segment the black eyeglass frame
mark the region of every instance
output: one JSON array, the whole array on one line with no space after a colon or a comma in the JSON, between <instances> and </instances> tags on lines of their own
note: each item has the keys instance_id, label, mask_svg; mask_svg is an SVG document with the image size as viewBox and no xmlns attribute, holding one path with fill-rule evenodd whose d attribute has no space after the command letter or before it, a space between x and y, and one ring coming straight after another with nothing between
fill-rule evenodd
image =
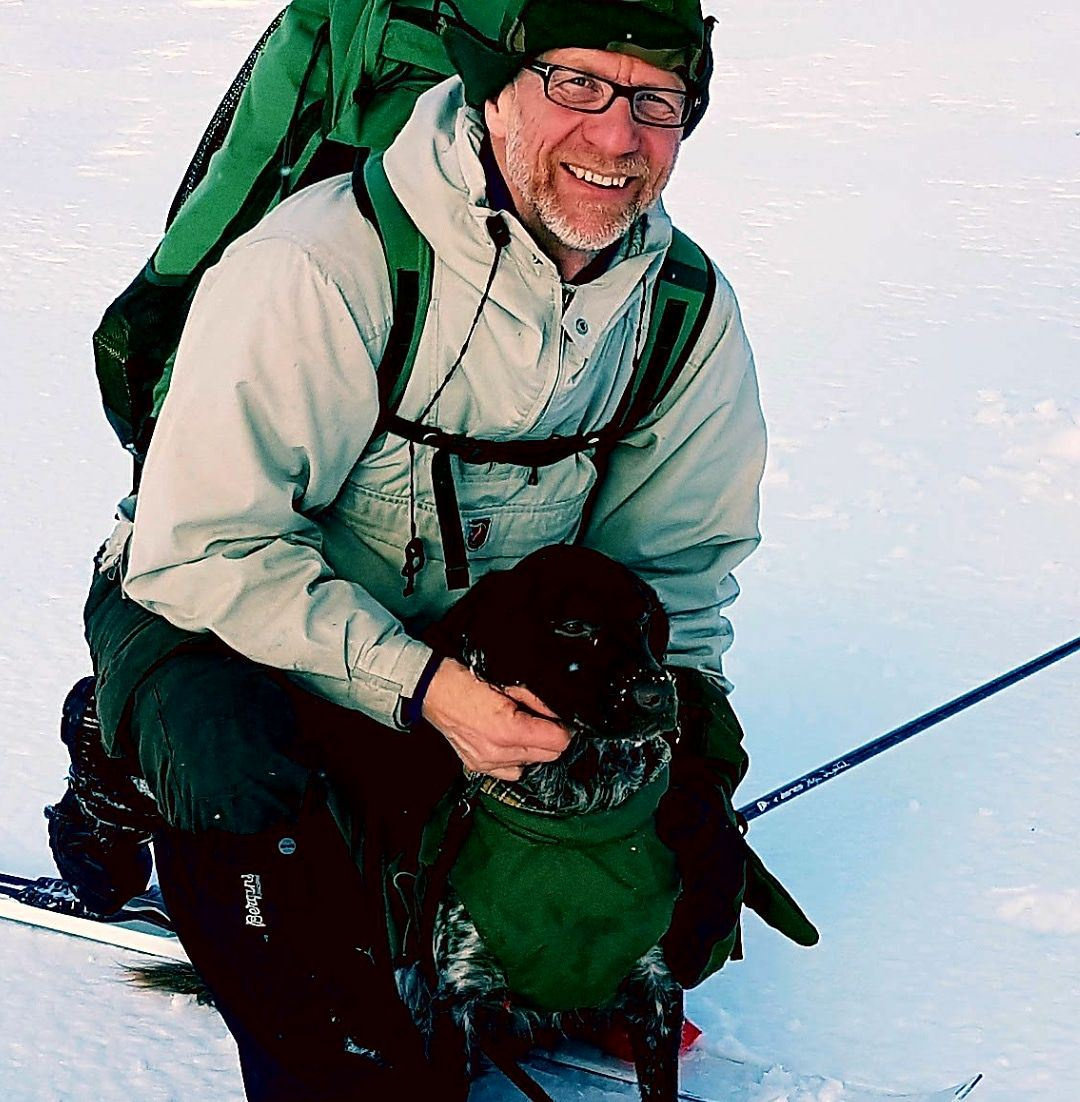
<instances>
[{"instance_id":1,"label":"black eyeglass frame","mask_svg":"<svg viewBox=\"0 0 1080 1102\"><path fill-rule=\"evenodd\" d=\"M629 102L632 117L638 124L665 129L683 128L693 113L696 98L689 93L675 88L656 86L624 85L590 72L557 63L534 62L526 65L525 69L543 76L545 97L558 106L581 113L600 114L607 110L616 99L625 98ZM549 91L550 80L554 69L582 75L611 88L611 95L601 107L579 107L560 102L552 98ZM648 92L679 95L683 98L683 111L679 122L662 123L640 118L637 112L635 98L638 94Z\"/></svg>"}]
</instances>

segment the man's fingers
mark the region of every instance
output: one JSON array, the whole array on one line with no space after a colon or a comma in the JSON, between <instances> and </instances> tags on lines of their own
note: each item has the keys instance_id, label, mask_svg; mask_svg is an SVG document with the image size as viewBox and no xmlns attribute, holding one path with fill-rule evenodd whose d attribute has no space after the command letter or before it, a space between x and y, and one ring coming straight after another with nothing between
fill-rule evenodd
<instances>
[{"instance_id":1,"label":"man's fingers","mask_svg":"<svg viewBox=\"0 0 1080 1102\"><path fill-rule=\"evenodd\" d=\"M539 715L554 720L559 720L557 714L552 710L537 696L525 686L516 685L507 687L502 691L512 699L528 708Z\"/></svg>"},{"instance_id":2,"label":"man's fingers","mask_svg":"<svg viewBox=\"0 0 1080 1102\"><path fill-rule=\"evenodd\" d=\"M496 769L518 769L529 764L556 761L563 751L557 748L547 749L539 749L534 745L495 746L490 744L485 746L474 748L468 768L474 771L494 775Z\"/></svg>"},{"instance_id":3,"label":"man's fingers","mask_svg":"<svg viewBox=\"0 0 1080 1102\"><path fill-rule=\"evenodd\" d=\"M510 781L519 780L524 764L556 760L569 744L570 732L559 723L557 715L531 691L521 686L509 686L505 691L479 680L471 670L452 659L443 659L430 683L423 705L423 716L444 735L467 768Z\"/></svg>"},{"instance_id":4,"label":"man's fingers","mask_svg":"<svg viewBox=\"0 0 1080 1102\"><path fill-rule=\"evenodd\" d=\"M553 752L556 757L566 749L570 740L570 732L560 724L551 720L518 712L514 717L512 730L507 731L508 738L512 738L516 744L522 745L533 751L528 760L554 760L551 758L540 758L533 755L542 752Z\"/></svg>"},{"instance_id":5,"label":"man's fingers","mask_svg":"<svg viewBox=\"0 0 1080 1102\"><path fill-rule=\"evenodd\" d=\"M566 743L549 749L542 749L535 746L523 748L521 752L522 759L528 763L545 763L557 760L565 750Z\"/></svg>"},{"instance_id":6,"label":"man's fingers","mask_svg":"<svg viewBox=\"0 0 1080 1102\"><path fill-rule=\"evenodd\" d=\"M487 771L489 775L497 779L509 782L513 782L519 780L522 774L522 767L504 767L502 768L494 768Z\"/></svg>"}]
</instances>

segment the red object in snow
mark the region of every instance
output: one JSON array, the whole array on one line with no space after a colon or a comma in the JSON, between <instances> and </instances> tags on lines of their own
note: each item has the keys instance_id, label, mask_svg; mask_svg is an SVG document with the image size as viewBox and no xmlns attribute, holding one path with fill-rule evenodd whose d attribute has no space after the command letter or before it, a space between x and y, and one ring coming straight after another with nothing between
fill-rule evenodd
<instances>
[{"instance_id":1,"label":"red object in snow","mask_svg":"<svg viewBox=\"0 0 1080 1102\"><path fill-rule=\"evenodd\" d=\"M575 1036L594 1045L605 1053L629 1063L633 1063L633 1056L628 1035L622 1027L613 1025L606 1029L587 1031L573 1031ZM695 1043L702 1034L702 1030L689 1019L684 1019L680 1044L680 1053L685 1054Z\"/></svg>"}]
</instances>

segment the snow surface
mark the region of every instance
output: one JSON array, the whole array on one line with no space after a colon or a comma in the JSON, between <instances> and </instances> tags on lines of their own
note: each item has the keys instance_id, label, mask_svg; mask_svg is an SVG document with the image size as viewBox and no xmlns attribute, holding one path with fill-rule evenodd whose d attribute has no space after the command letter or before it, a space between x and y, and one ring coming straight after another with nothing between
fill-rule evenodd
<instances>
[{"instance_id":1,"label":"snow surface","mask_svg":"<svg viewBox=\"0 0 1080 1102\"><path fill-rule=\"evenodd\" d=\"M714 253L737 289L758 362L773 447L765 484L764 547L743 569L730 671L754 758L746 800L1079 633L1080 592L1080 83L1076 82L1080 9L1061 0L1032 5L954 0L950 4L771 1L718 7L718 69L709 116L685 149L668 204L682 225ZM1080 1097L1080 815L1074 793L1080 657L1074 657L755 824L753 842L821 926L821 946L801 951L749 918L746 958L691 995L690 1006L714 1050L777 1064L754 1102L843 1102L841 1082L813 1091L799 1072L908 1089L939 1087L982 1069L984 1102L1071 1102ZM175 4L1 0L0 312L5 388L0 685L6 733L0 758L0 859L8 870L36 876L49 868L41 806L60 795L65 764L56 726L65 689L88 668L79 617L91 556L127 483L128 467L99 411L88 339L104 306L130 279L153 247L174 188L211 111L279 0L189 0ZM240 1099L234 1050L213 1013L125 987L118 969L124 953L8 925L0 930L0 1097L11 1100Z\"/></svg>"}]
</instances>

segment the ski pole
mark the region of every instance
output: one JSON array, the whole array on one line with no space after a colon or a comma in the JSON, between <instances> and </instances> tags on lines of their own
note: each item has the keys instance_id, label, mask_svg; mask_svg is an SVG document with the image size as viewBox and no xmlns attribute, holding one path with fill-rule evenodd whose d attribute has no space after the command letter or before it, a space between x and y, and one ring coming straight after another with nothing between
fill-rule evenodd
<instances>
[{"instance_id":1,"label":"ski pole","mask_svg":"<svg viewBox=\"0 0 1080 1102\"><path fill-rule=\"evenodd\" d=\"M739 813L750 821L841 774L900 743L1014 684L1080 649L1079 636L987 682L853 750L777 788L739 809Z\"/></svg>"}]
</instances>

